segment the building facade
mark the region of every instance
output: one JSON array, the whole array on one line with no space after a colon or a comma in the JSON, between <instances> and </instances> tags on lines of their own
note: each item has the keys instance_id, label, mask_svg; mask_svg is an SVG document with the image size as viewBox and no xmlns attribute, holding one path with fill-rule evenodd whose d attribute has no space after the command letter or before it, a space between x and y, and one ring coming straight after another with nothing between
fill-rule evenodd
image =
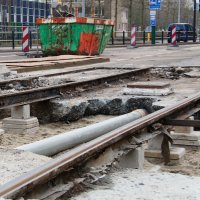
<instances>
[{"instance_id":1,"label":"building facade","mask_svg":"<svg viewBox=\"0 0 200 200\"><path fill-rule=\"evenodd\" d=\"M43 0L0 0L0 26L9 26L7 25L14 26L28 25L33 26L35 23L35 19L40 17L43 18L50 15L51 13L51 5L49 1Z\"/></svg>"},{"instance_id":2,"label":"building facade","mask_svg":"<svg viewBox=\"0 0 200 200\"><path fill-rule=\"evenodd\" d=\"M126 31L124 32L128 31L129 27L127 26L129 25L128 16L129 10L123 4L123 0L105 0L105 5L107 5L104 9L105 18L109 18L115 21L115 26L116 36L121 36L124 34L121 32Z\"/></svg>"}]
</instances>

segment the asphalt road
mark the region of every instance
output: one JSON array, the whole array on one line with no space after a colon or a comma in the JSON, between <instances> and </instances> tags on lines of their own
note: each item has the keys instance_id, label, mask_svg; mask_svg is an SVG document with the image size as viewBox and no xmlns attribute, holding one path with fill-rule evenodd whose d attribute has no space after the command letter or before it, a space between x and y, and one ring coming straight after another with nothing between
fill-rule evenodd
<instances>
[{"instance_id":1,"label":"asphalt road","mask_svg":"<svg viewBox=\"0 0 200 200\"><path fill-rule=\"evenodd\" d=\"M156 67L160 67L183 66L200 66L200 45L185 45L168 49L168 46L141 47L134 49L129 49L125 47L121 48L107 48L104 52L102 56L104 57L108 57L112 60L110 64L102 64L108 67L128 67L132 68L137 67L146 67L151 66ZM23 53L15 52L5 52L7 53L0 52L0 61L5 60L17 60L26 58Z\"/></svg>"}]
</instances>

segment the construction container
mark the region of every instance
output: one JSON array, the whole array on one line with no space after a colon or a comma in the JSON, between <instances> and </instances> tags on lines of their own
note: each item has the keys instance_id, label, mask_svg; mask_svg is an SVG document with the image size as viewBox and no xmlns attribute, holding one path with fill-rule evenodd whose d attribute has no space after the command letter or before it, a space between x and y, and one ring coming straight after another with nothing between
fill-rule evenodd
<instances>
[{"instance_id":1,"label":"construction container","mask_svg":"<svg viewBox=\"0 0 200 200\"><path fill-rule=\"evenodd\" d=\"M39 31L42 48L43 53L46 55L55 55L67 54L90 55L97 55L102 54L111 36L114 23L112 20L106 20L90 18L74 17L68 18L56 18L44 19L40 18L35 21L39 27Z\"/></svg>"}]
</instances>

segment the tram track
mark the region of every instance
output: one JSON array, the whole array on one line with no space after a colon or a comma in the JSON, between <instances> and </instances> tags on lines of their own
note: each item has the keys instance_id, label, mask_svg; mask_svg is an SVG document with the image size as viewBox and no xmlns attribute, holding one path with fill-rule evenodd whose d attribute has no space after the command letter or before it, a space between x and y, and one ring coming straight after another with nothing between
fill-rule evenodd
<instances>
[{"instance_id":1,"label":"tram track","mask_svg":"<svg viewBox=\"0 0 200 200\"><path fill-rule=\"evenodd\" d=\"M55 98L61 96L61 94L67 91L68 92L73 93L76 89L78 87L90 87L100 85L105 82L109 83L121 79L130 78L131 76L142 75L143 75L148 72L151 68L147 67L148 68L136 69L126 70L125 72L110 74L112 75L103 75L96 78L89 78L82 81L82 80L73 81L69 81L66 83L55 85L43 87L33 88L29 89L25 89L14 92L9 93L0 95L0 109L8 108L9 107L16 106L33 103ZM49 74L45 75L28 78L25 78L16 80L12 80L0 82L0 87L5 88L7 84L8 85L13 83L17 81L20 82L30 82L26 84L29 84L34 78L45 77L59 76L61 75L82 72L84 72L80 70L76 71L72 71L64 73L61 73L50 75ZM93 70L97 69L95 68L88 68L90 69L86 69L86 71Z\"/></svg>"},{"instance_id":2,"label":"tram track","mask_svg":"<svg viewBox=\"0 0 200 200\"><path fill-rule=\"evenodd\" d=\"M34 190L35 187L44 183L45 183L54 178L63 172L83 162L97 153L110 146L120 141L125 138L132 136L139 131L157 122L164 123L167 119L176 117L180 115L182 116L186 116L194 114L196 108L199 108L200 100L200 92L179 102L173 105L167 107L160 110L147 115L147 116L141 118L126 125L114 130L89 142L77 147L72 149L62 155L31 171L15 179L0 187L0 197L7 198L14 198L19 197L24 195L28 192ZM193 112L190 111L193 110Z\"/></svg>"}]
</instances>

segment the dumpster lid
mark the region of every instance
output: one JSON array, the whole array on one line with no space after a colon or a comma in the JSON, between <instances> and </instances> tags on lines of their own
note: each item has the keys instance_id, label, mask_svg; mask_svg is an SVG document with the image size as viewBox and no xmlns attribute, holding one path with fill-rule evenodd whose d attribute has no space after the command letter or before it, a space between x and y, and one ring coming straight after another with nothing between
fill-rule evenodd
<instances>
[{"instance_id":1,"label":"dumpster lid","mask_svg":"<svg viewBox=\"0 0 200 200\"><path fill-rule=\"evenodd\" d=\"M78 23L89 24L106 25L110 25L114 26L114 21L113 21L109 19L97 19L93 18L77 17L60 17L58 18L46 18L48 19L42 18L37 18L36 20L36 24L52 24L50 23L55 24L60 24L65 23L63 24L70 23Z\"/></svg>"}]
</instances>

